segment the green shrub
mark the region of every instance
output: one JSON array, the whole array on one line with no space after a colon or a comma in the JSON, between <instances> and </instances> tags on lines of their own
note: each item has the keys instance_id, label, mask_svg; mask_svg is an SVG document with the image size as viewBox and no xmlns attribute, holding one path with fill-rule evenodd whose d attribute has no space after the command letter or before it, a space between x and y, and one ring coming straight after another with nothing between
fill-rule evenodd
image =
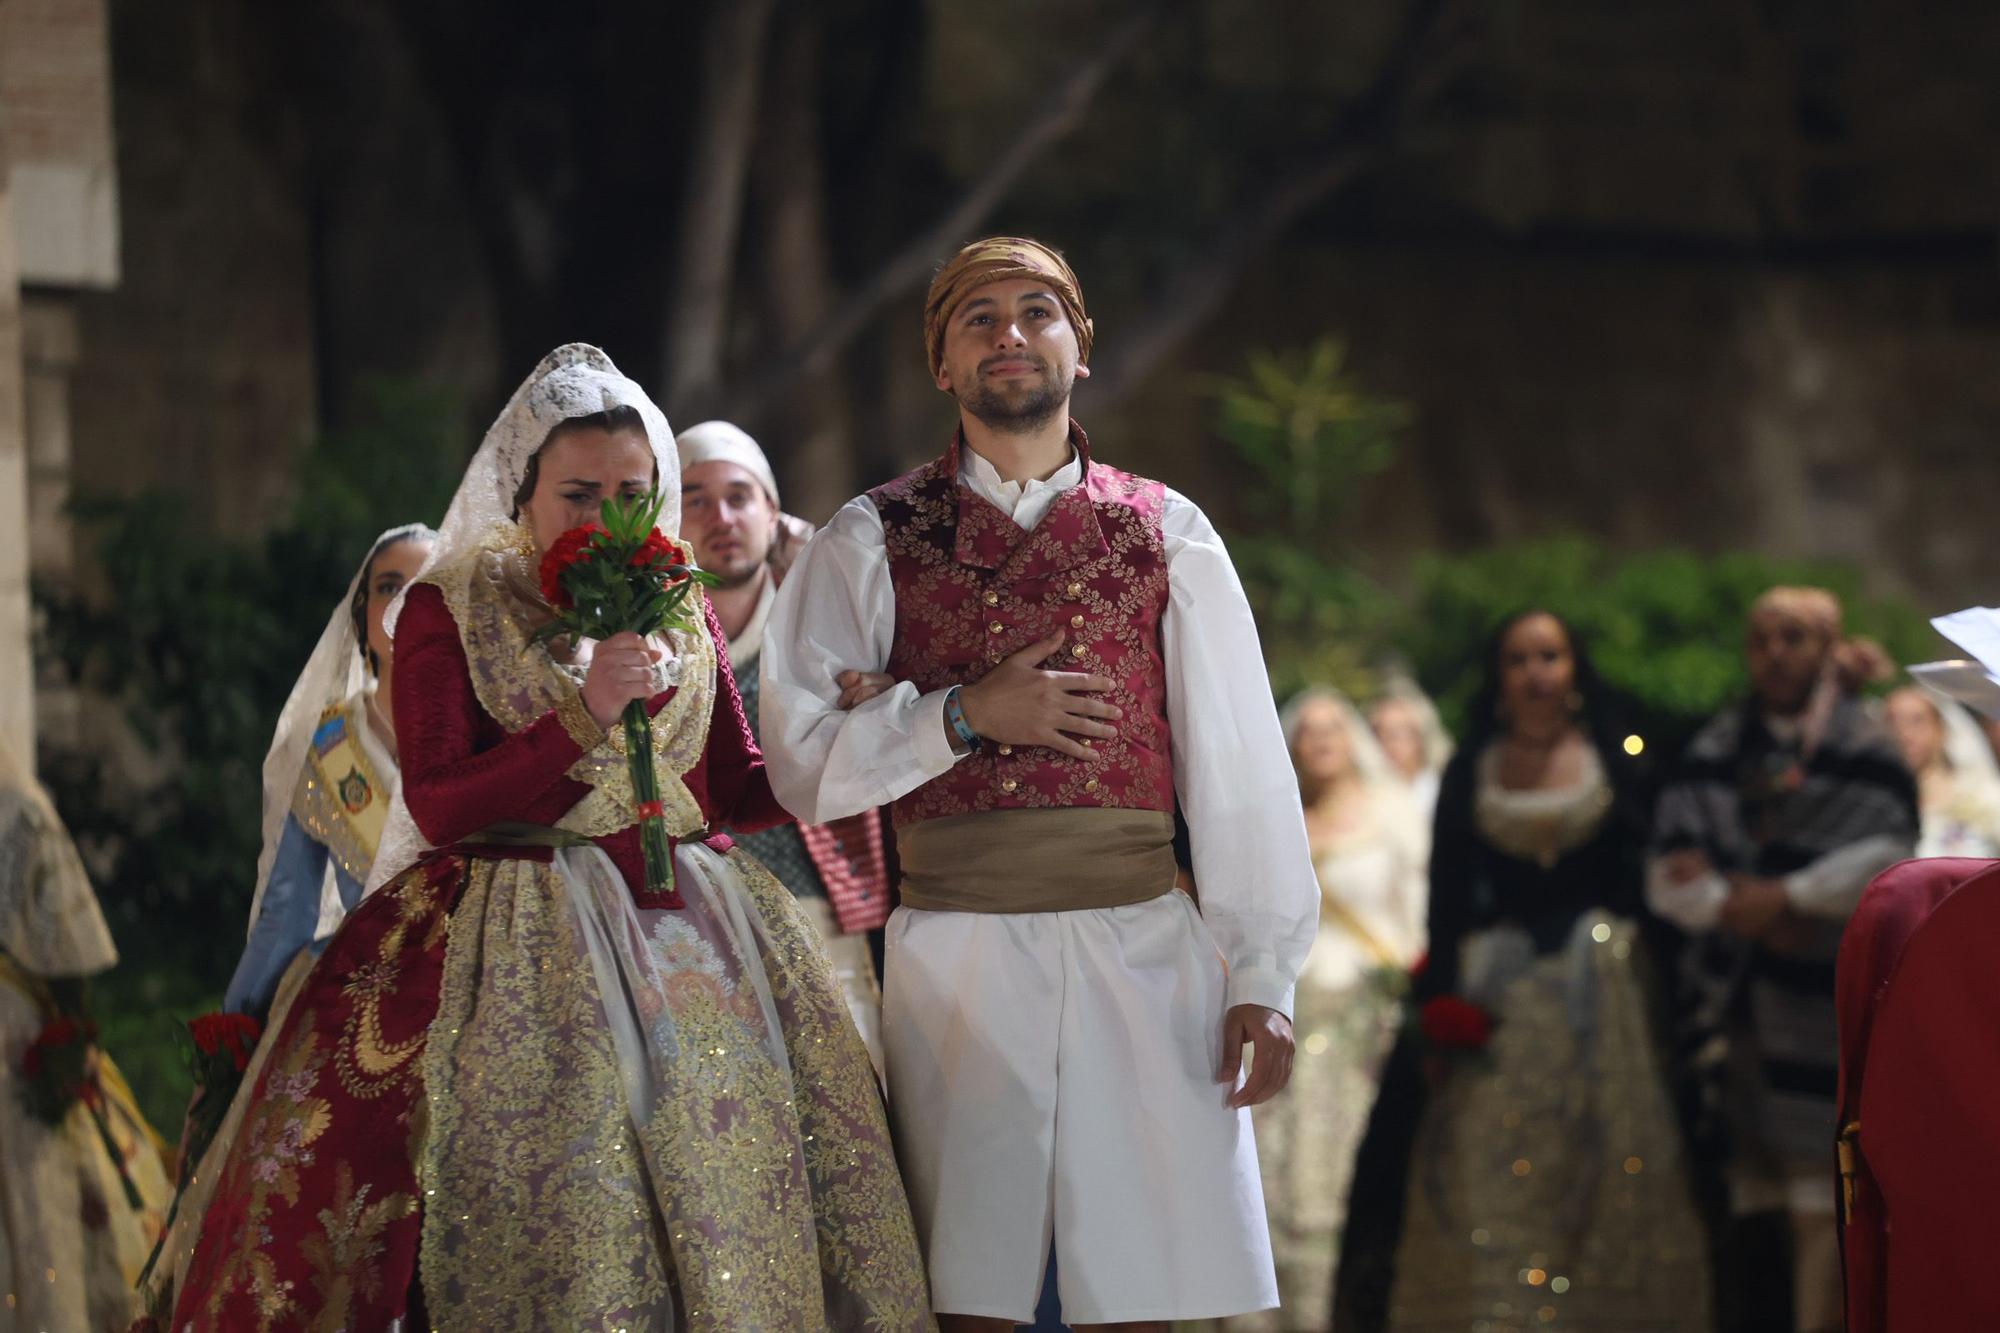
<instances>
[{"instance_id":1,"label":"green shrub","mask_svg":"<svg viewBox=\"0 0 2000 1333\"><path fill-rule=\"evenodd\" d=\"M1481 652L1493 626L1510 612L1537 606L1556 611L1577 626L1606 682L1632 696L1640 721L1661 730L1663 741L1674 745L1710 714L1747 689L1742 646L1745 617L1755 598L1775 584L1813 584L1834 590L1848 606L1848 632L1876 637L1898 661L1924 660L1937 646L1922 612L1902 602L1863 594L1859 572L1836 564L1778 560L1743 552L1706 557L1675 549L1617 555L1580 536L1515 544L1473 554L1426 557L1413 570L1414 593L1386 629L1386 642L1408 660L1456 730L1477 687Z\"/></svg>"},{"instance_id":2,"label":"green shrub","mask_svg":"<svg viewBox=\"0 0 2000 1333\"><path fill-rule=\"evenodd\" d=\"M1398 434L1414 417L1409 405L1372 394L1347 369L1345 344L1329 337L1297 353L1252 352L1241 378L1218 378L1211 383L1219 406L1219 433L1242 464L1246 481L1239 499L1248 524L1229 537L1230 550L1258 621L1273 687L1281 697L1313 682L1331 683L1355 693L1366 693L1368 657L1393 609L1393 599L1367 571L1364 553L1350 545L1345 517L1368 479L1393 462Z\"/></svg>"}]
</instances>

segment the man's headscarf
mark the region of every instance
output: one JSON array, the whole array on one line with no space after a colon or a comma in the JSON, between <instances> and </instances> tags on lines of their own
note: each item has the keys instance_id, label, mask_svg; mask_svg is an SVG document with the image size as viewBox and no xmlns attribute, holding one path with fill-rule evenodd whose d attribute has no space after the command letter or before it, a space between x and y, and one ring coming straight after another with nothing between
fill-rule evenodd
<instances>
[{"instance_id":1,"label":"man's headscarf","mask_svg":"<svg viewBox=\"0 0 2000 1333\"><path fill-rule=\"evenodd\" d=\"M1034 240L1020 237L993 237L968 244L943 265L931 283L925 303L925 336L927 356L934 376L942 369L946 325L961 303L977 288L995 282L1016 279L1030 279L1046 283L1063 305L1077 338L1080 362L1088 365L1093 339L1093 326L1084 306L1076 276L1059 252Z\"/></svg>"},{"instance_id":2,"label":"man's headscarf","mask_svg":"<svg viewBox=\"0 0 2000 1333\"><path fill-rule=\"evenodd\" d=\"M713 461L722 461L737 465L753 476L765 490L774 508L780 505L779 491L772 468L763 450L749 434L730 422L714 420L700 423L681 432L675 439L683 477L695 465Z\"/></svg>"}]
</instances>

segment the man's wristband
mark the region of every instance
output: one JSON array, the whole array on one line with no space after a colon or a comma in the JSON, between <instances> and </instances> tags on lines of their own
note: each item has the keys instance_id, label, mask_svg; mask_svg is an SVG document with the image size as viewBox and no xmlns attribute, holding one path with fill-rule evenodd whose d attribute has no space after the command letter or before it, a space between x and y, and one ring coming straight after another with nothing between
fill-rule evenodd
<instances>
[{"instance_id":1,"label":"man's wristband","mask_svg":"<svg viewBox=\"0 0 2000 1333\"><path fill-rule=\"evenodd\" d=\"M946 721L956 736L972 751L980 750L983 740L967 721L960 697L963 686L952 686L946 693L943 704Z\"/></svg>"}]
</instances>

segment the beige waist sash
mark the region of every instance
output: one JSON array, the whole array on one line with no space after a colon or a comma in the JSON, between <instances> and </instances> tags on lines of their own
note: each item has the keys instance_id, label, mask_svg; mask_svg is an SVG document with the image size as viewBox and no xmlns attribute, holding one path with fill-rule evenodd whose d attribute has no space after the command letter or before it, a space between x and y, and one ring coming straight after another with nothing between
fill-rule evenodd
<instances>
[{"instance_id":1,"label":"beige waist sash","mask_svg":"<svg viewBox=\"0 0 2000 1333\"><path fill-rule=\"evenodd\" d=\"M1176 864L1172 848L1173 816L1161 811L1088 807L1010 809L925 820L896 830L902 873L902 904L919 910L998 913L1033 913L1114 907L1151 900L1175 889Z\"/></svg>"}]
</instances>

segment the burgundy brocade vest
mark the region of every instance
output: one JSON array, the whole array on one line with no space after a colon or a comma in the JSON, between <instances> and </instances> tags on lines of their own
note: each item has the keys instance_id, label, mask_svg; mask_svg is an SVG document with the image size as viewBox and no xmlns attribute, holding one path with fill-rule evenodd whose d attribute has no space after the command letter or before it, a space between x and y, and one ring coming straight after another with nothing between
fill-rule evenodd
<instances>
[{"instance_id":1,"label":"burgundy brocade vest","mask_svg":"<svg viewBox=\"0 0 2000 1333\"><path fill-rule=\"evenodd\" d=\"M870 492L883 523L897 610L889 673L925 692L977 681L1006 657L1061 629L1067 642L1044 668L1105 674L1116 683L1105 699L1123 709L1116 739L1096 741L1094 759L1078 760L1041 747L988 746L894 803L899 828L932 818L1008 808L1105 807L1172 811L1174 795L1160 622L1168 602L1168 562L1161 528L1165 486L1091 462L1084 432L1072 423L1072 439L1084 464L1084 480L1059 496L1032 532L959 481L961 439L956 436L946 456Z\"/></svg>"}]
</instances>

